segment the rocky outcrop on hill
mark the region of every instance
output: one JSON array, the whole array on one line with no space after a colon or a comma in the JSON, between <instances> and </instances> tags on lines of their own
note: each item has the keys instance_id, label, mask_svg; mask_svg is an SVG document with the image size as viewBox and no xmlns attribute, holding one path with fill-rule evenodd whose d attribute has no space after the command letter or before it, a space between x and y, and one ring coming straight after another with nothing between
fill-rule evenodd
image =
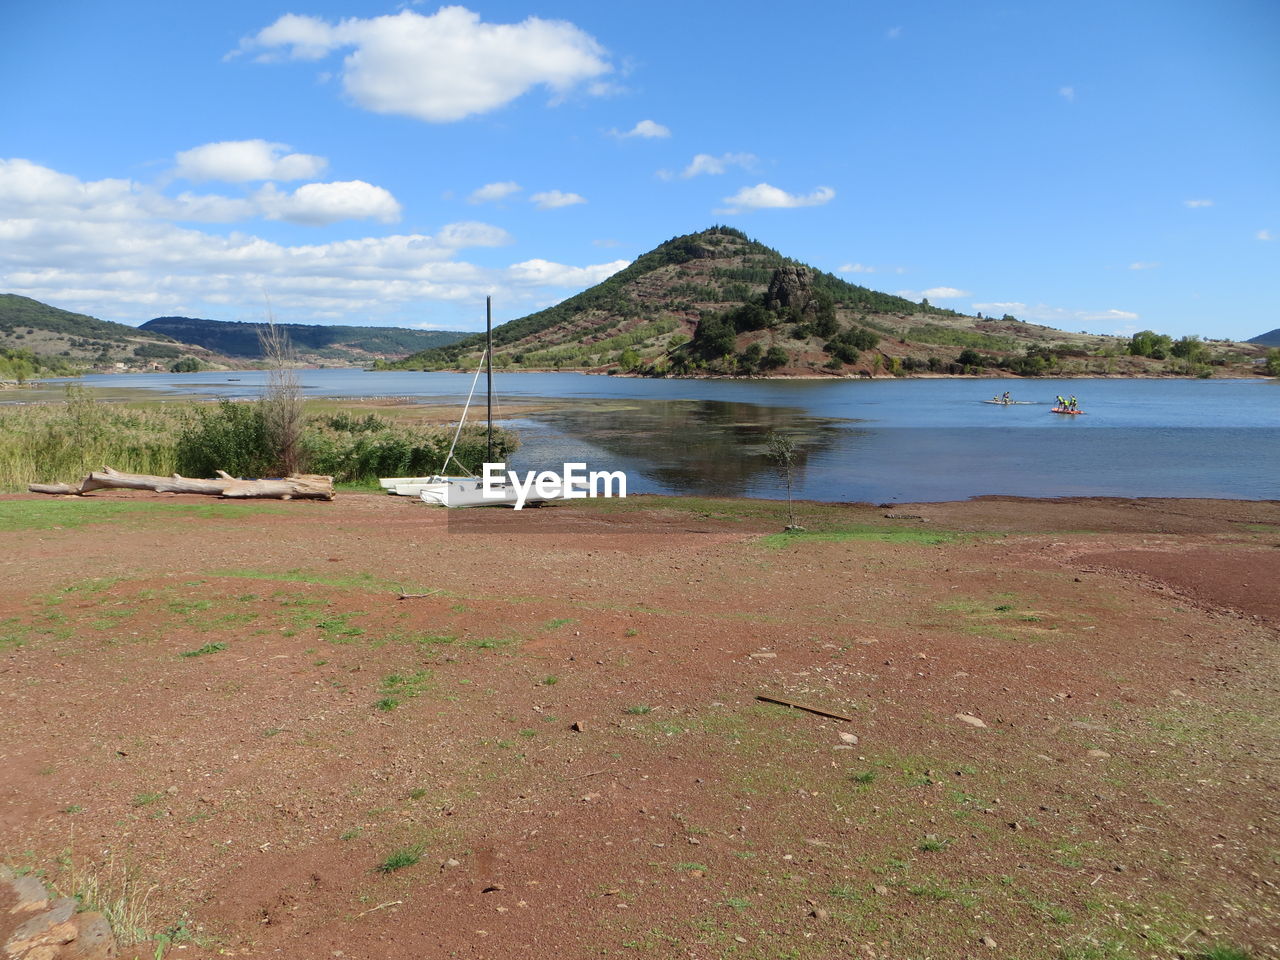
<instances>
[{"instance_id":1,"label":"rocky outcrop on hill","mask_svg":"<svg viewBox=\"0 0 1280 960\"><path fill-rule=\"evenodd\" d=\"M773 312L780 313L793 308L797 313L804 313L813 298L810 273L806 268L796 265L785 265L775 270L769 283L765 298L765 308Z\"/></svg>"},{"instance_id":2,"label":"rocky outcrop on hill","mask_svg":"<svg viewBox=\"0 0 1280 960\"><path fill-rule=\"evenodd\" d=\"M117 956L116 944L108 923L101 913L91 912L76 913L79 903L75 898L53 898L39 879L31 875L19 876L10 868L0 865L0 940L3 960L111 960Z\"/></svg>"}]
</instances>

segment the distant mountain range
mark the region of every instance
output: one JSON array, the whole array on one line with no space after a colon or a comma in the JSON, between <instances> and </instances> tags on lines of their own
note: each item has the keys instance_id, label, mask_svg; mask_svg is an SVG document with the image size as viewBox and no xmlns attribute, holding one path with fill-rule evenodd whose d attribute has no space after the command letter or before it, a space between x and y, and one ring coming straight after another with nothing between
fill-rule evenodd
<instances>
[{"instance_id":1,"label":"distant mountain range","mask_svg":"<svg viewBox=\"0 0 1280 960\"><path fill-rule=\"evenodd\" d=\"M1270 347L1280 347L1280 328L1278 328L1250 339L1247 343L1257 344Z\"/></svg>"},{"instance_id":2,"label":"distant mountain range","mask_svg":"<svg viewBox=\"0 0 1280 960\"><path fill-rule=\"evenodd\" d=\"M417 351L450 345L467 337L466 333L454 331L430 331L391 327L316 325L278 323L275 328L286 333L295 351L303 358L365 363L376 357L400 357ZM264 357L258 334L266 329L266 324L183 317L159 317L142 324L138 329L190 344L194 344L229 357L259 359Z\"/></svg>"},{"instance_id":3,"label":"distant mountain range","mask_svg":"<svg viewBox=\"0 0 1280 960\"><path fill-rule=\"evenodd\" d=\"M1066 332L1004 315L997 317L971 316L856 285L782 255L732 228L717 227L664 242L599 284L555 306L499 326L493 331L495 364L505 369L564 369L657 376L854 376L1003 373L1025 376L1117 375L1238 376L1258 373L1250 361L1261 353L1257 346L1187 337L1179 341L1147 331L1133 338ZM479 358L485 338L479 334L380 367L402 369L470 368Z\"/></svg>"},{"instance_id":4,"label":"distant mountain range","mask_svg":"<svg viewBox=\"0 0 1280 960\"><path fill-rule=\"evenodd\" d=\"M199 369L205 366L240 366L263 358L258 334L266 324L165 316L134 327L65 310L16 294L0 294L0 372L0 379L6 379L9 368L20 360L28 376L70 373L87 369L172 369ZM289 337L300 362L364 365L375 359L401 357L412 352L452 344L468 335L458 331L427 331L390 327L277 324Z\"/></svg>"}]
</instances>

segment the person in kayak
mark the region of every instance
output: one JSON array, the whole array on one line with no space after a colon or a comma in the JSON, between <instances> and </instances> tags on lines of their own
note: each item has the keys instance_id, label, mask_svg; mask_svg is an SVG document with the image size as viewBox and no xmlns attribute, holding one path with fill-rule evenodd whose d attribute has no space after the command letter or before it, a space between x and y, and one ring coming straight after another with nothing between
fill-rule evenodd
<instances>
[{"instance_id":1,"label":"person in kayak","mask_svg":"<svg viewBox=\"0 0 1280 960\"><path fill-rule=\"evenodd\" d=\"M1066 402L1064 398L1060 394L1056 397L1057 403L1058 408L1065 408Z\"/></svg>"},{"instance_id":2,"label":"person in kayak","mask_svg":"<svg viewBox=\"0 0 1280 960\"><path fill-rule=\"evenodd\" d=\"M1001 398L1003 402L1007 404L1011 402L1011 395L1009 391L1006 391Z\"/></svg>"},{"instance_id":3,"label":"person in kayak","mask_svg":"<svg viewBox=\"0 0 1280 960\"><path fill-rule=\"evenodd\" d=\"M1076 410L1078 406L1077 398L1073 395L1071 395L1068 402L1068 409L1072 410Z\"/></svg>"}]
</instances>

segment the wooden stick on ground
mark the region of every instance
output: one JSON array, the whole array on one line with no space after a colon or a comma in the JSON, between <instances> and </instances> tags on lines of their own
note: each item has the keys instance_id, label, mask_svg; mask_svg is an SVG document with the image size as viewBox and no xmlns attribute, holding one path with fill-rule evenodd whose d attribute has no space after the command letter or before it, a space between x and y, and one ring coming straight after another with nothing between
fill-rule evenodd
<instances>
[{"instance_id":1,"label":"wooden stick on ground","mask_svg":"<svg viewBox=\"0 0 1280 960\"><path fill-rule=\"evenodd\" d=\"M756 700L780 705L825 717L853 723L853 718L784 699L763 695L757 695Z\"/></svg>"}]
</instances>

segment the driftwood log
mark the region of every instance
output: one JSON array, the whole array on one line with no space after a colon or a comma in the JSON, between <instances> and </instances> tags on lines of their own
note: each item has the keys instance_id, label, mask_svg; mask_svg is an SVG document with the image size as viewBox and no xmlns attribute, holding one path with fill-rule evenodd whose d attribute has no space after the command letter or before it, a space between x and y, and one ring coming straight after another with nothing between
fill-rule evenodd
<instances>
[{"instance_id":1,"label":"driftwood log","mask_svg":"<svg viewBox=\"0 0 1280 960\"><path fill-rule=\"evenodd\" d=\"M232 498L317 499L332 500L335 494L332 477L317 475L293 475L285 478L246 480L233 477L220 470L216 479L202 479L184 478L177 474L168 477L123 473L108 467L99 472L91 472L79 485L29 483L28 490L35 493L80 495L101 489L135 489L169 493L190 493Z\"/></svg>"}]
</instances>

